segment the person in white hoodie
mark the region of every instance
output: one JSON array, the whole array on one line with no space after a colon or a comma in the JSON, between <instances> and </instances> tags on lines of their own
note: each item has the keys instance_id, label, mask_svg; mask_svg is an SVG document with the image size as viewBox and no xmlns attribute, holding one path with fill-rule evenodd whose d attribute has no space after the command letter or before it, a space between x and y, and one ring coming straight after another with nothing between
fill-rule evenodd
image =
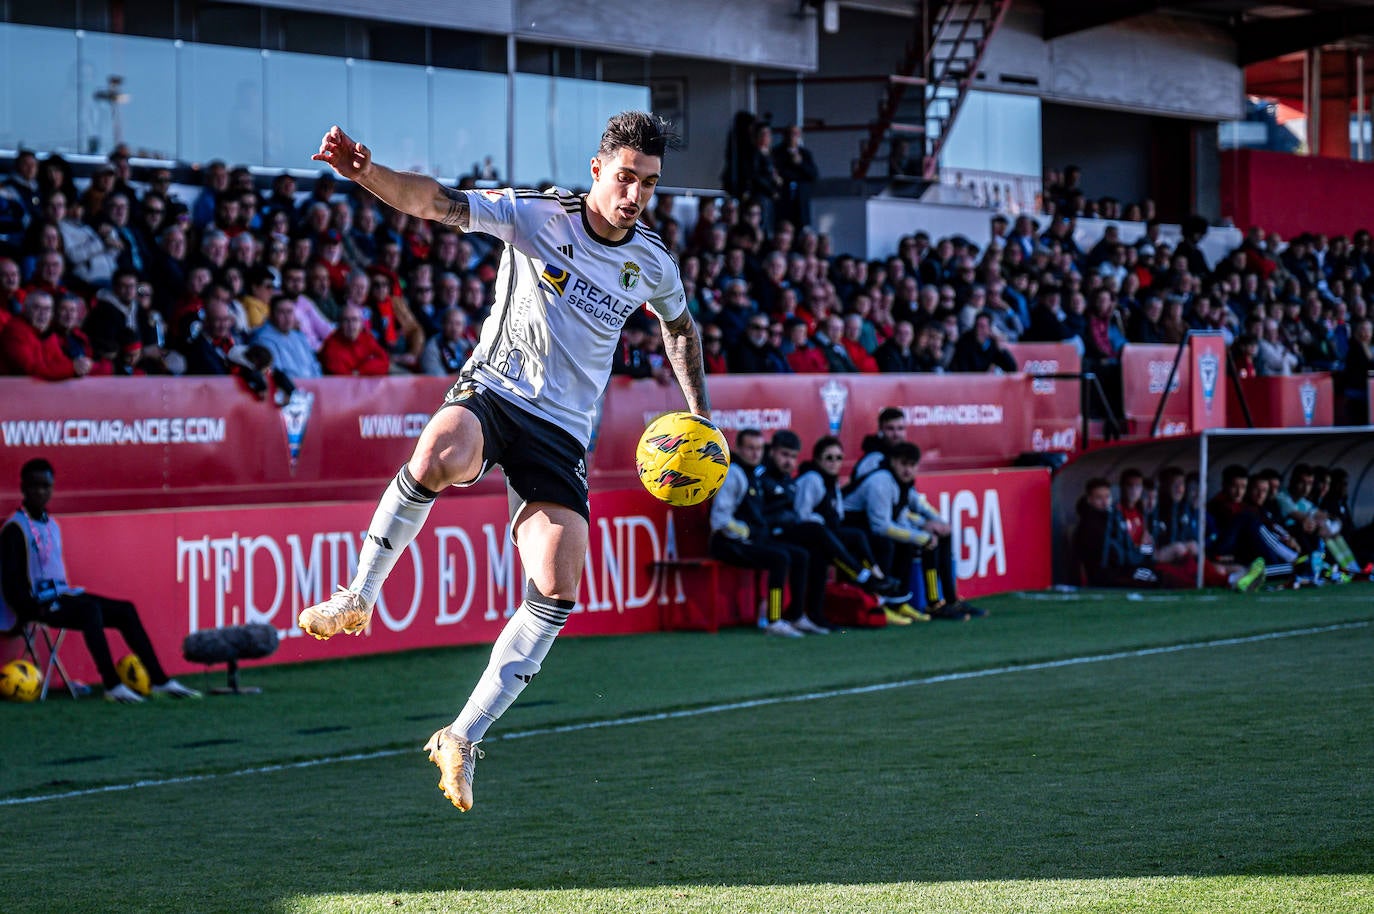
<instances>
[{"instance_id":1,"label":"person in white hoodie","mask_svg":"<svg viewBox=\"0 0 1374 914\"><path fill-rule=\"evenodd\" d=\"M958 598L951 543L951 529L914 486L916 468L920 459L920 449L913 443L901 441L889 447L885 463L863 477L845 497L846 518L852 523L864 525L870 534L873 550L878 562L890 576L910 581L918 551L924 567L928 617L963 620L986 613Z\"/></svg>"}]
</instances>

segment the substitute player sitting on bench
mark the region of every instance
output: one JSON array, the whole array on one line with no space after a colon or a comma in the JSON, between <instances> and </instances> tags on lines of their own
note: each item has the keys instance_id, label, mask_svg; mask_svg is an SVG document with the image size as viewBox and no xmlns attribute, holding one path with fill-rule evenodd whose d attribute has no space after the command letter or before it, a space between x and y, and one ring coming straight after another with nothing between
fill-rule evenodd
<instances>
[{"instance_id":1,"label":"substitute player sitting on bench","mask_svg":"<svg viewBox=\"0 0 1374 914\"><path fill-rule=\"evenodd\" d=\"M54 489L54 470L46 459L34 458L21 467L22 505L0 529L0 582L6 602L22 622L36 621L55 628L80 630L103 681L106 700L133 704L145 700L119 679L104 629L108 627L118 629L131 651L143 661L152 684L152 694L181 698L198 698L201 694L166 676L133 604L87 593L68 584L60 528L46 510Z\"/></svg>"}]
</instances>

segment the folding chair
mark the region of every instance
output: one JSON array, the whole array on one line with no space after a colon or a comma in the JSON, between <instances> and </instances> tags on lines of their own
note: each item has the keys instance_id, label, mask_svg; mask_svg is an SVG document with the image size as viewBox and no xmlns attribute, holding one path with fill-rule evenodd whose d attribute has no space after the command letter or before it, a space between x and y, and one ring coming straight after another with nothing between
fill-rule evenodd
<instances>
[{"instance_id":1,"label":"folding chair","mask_svg":"<svg viewBox=\"0 0 1374 914\"><path fill-rule=\"evenodd\" d=\"M66 629L54 629L39 622L20 622L0 599L0 635L23 638L25 647L21 657L27 657L42 672L43 677L39 700L45 700L51 684L53 671L57 672L73 699L79 698L80 693L76 685L68 675L60 659L60 649L66 634ZM48 656L46 661L40 659L39 650L40 640Z\"/></svg>"}]
</instances>

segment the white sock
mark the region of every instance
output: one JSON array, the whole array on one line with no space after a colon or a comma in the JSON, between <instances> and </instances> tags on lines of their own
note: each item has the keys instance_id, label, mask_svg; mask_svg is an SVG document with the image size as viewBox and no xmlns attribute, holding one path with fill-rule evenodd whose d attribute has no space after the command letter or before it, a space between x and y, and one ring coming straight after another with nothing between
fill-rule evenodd
<instances>
[{"instance_id":1,"label":"white sock","mask_svg":"<svg viewBox=\"0 0 1374 914\"><path fill-rule=\"evenodd\" d=\"M1228 586L1234 586L1239 580L1243 576L1244 572L1240 571L1234 571L1227 577Z\"/></svg>"},{"instance_id":2,"label":"white sock","mask_svg":"<svg viewBox=\"0 0 1374 914\"><path fill-rule=\"evenodd\" d=\"M423 527L437 494L423 487L413 477L404 465L384 492L368 528L367 536L360 550L357 571L348 588L360 594L367 605L375 604L380 588L401 555Z\"/></svg>"},{"instance_id":3,"label":"white sock","mask_svg":"<svg viewBox=\"0 0 1374 914\"><path fill-rule=\"evenodd\" d=\"M537 673L574 604L570 601L562 601L539 597L528 596L508 621L493 647L490 661L461 712L450 728L453 732L475 742L483 738L489 727L507 710Z\"/></svg>"}]
</instances>

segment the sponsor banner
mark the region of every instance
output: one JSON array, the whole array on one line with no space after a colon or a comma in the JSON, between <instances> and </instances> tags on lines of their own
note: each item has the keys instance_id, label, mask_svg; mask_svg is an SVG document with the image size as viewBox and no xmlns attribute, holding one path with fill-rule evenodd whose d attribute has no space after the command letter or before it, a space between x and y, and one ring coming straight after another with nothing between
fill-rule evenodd
<instances>
[{"instance_id":1,"label":"sponsor banner","mask_svg":"<svg viewBox=\"0 0 1374 914\"><path fill-rule=\"evenodd\" d=\"M1045 468L959 472L919 473L916 486L951 526L956 567L961 597L966 599L1005 591L1046 588L1051 583L1050 472Z\"/></svg>"},{"instance_id":2,"label":"sponsor banner","mask_svg":"<svg viewBox=\"0 0 1374 914\"><path fill-rule=\"evenodd\" d=\"M17 378L0 380L0 478L16 479L22 462L40 454L53 462L59 482L54 507L59 512L278 502L374 498L411 452L415 439L452 382L444 378L337 378L300 380L291 401L279 409L270 399L258 400L235 378L89 378L56 384ZM482 491L500 492L499 481L484 483Z\"/></svg>"},{"instance_id":3,"label":"sponsor banner","mask_svg":"<svg viewBox=\"0 0 1374 914\"><path fill-rule=\"evenodd\" d=\"M134 601L165 667L174 676L203 670L182 657L182 641L191 632L227 625L261 623L273 626L283 637L277 652L262 663L280 663L493 641L522 598L524 578L517 551L510 542L506 498L452 491L439 499L422 531L397 564L384 587L369 632L318 641L294 627L298 612L350 581L374 502L313 505L308 512L285 506L232 509L83 514L61 516L69 575L91 592ZM649 632L684 618L687 604L714 607L718 619L749 617L721 601L739 602L738 593L707 594L708 575L655 571L654 562L705 555L708 508L674 509L636 489L593 495L589 549L578 605L565 630L569 636ZM967 598L1008 590L1043 588L1050 580L1050 475L1038 469L921 473L917 486L951 524L961 595ZM73 677L93 683L99 679L79 637L68 637L62 659ZM18 654L17 639L7 640L1 660ZM735 576L721 575L722 590L738 589ZM116 658L125 651L115 634L112 647Z\"/></svg>"},{"instance_id":4,"label":"sponsor banner","mask_svg":"<svg viewBox=\"0 0 1374 914\"><path fill-rule=\"evenodd\" d=\"M1179 348L1174 345L1128 344L1123 349L1121 359L1124 413L1130 432L1137 435L1148 435L1160 400L1169 384L1170 372ZM1186 353L1179 362L1161 420L1159 431L1161 437L1181 435L1191 432L1193 360Z\"/></svg>"},{"instance_id":5,"label":"sponsor banner","mask_svg":"<svg viewBox=\"0 0 1374 914\"><path fill-rule=\"evenodd\" d=\"M1299 375L1258 377L1242 379L1239 384L1255 428L1286 428L1323 427L1333 425L1333 381L1330 373L1312 373ZM1228 420L1231 427L1245 427L1245 419L1238 399L1233 392L1229 394Z\"/></svg>"},{"instance_id":6,"label":"sponsor banner","mask_svg":"<svg viewBox=\"0 0 1374 914\"><path fill-rule=\"evenodd\" d=\"M1209 428L1226 427L1228 375L1226 367L1227 353L1224 337L1219 333L1195 333L1188 337L1189 350L1188 355L1193 369L1190 402L1191 431L1197 432Z\"/></svg>"},{"instance_id":7,"label":"sponsor banner","mask_svg":"<svg viewBox=\"0 0 1374 914\"><path fill-rule=\"evenodd\" d=\"M85 379L57 384L12 378L0 380L0 478L16 479L22 462L40 454L54 463L59 481L55 512L373 499L411 452L416 439L451 383L446 377L322 378L302 382L284 407L252 397L236 379L206 378ZM1072 450L1080 417L1072 383L990 375L804 375L711 377L710 386L714 417L730 441L741 428L794 429L808 448L820 435L839 434L852 460L860 455L862 438L875 430L877 411L888 405L901 407L924 456L922 467L933 470L1006 464L1027 450ZM599 406L600 422L591 447L590 482L594 492L635 486L634 451L645 424L661 413L685 408L677 385L615 378ZM1068 355L1058 351L1032 359L1038 366L1072 369ZM497 494L504 488L498 473L475 486L476 493Z\"/></svg>"},{"instance_id":8,"label":"sponsor banner","mask_svg":"<svg viewBox=\"0 0 1374 914\"><path fill-rule=\"evenodd\" d=\"M493 641L523 597L525 577L509 535L507 498L456 492L440 497L421 533L401 557L384 586L368 633L319 641L295 627L298 612L350 582L374 503L356 502L313 506L307 512L287 507L70 515L61 518L69 573L91 592L134 601L169 674L202 670L182 658L182 641L191 632L228 625L263 622L277 629L283 641L269 662L294 662L437 646ZM656 574L652 564L688 550L699 555L706 546L705 510L674 510L639 489L593 496L593 516L587 562L577 609L566 627L568 636L656 631L669 604L683 603L699 581ZM73 676L91 683L99 679L79 638L68 638L63 658ZM114 656L123 653L115 634Z\"/></svg>"},{"instance_id":9,"label":"sponsor banner","mask_svg":"<svg viewBox=\"0 0 1374 914\"><path fill-rule=\"evenodd\" d=\"M1029 384L1023 375L934 375L924 374L864 375L832 375L730 376L711 379L713 418L731 442L740 428L759 428L768 436L777 429L791 428L803 439L805 457L815 439L827 435L839 435L851 460L859 457L863 437L875 432L877 413L887 405L902 408L909 426L908 437L923 449L922 468L936 469L1007 463L1030 448L1028 425Z\"/></svg>"},{"instance_id":10,"label":"sponsor banner","mask_svg":"<svg viewBox=\"0 0 1374 914\"><path fill-rule=\"evenodd\" d=\"M1047 375L1080 374L1083 362L1076 346L1066 343L1014 343L1007 346L1014 356L1023 373L1031 377L1031 414L1029 424L1029 452L1077 452L1081 447L1081 382L1043 377Z\"/></svg>"}]
</instances>

